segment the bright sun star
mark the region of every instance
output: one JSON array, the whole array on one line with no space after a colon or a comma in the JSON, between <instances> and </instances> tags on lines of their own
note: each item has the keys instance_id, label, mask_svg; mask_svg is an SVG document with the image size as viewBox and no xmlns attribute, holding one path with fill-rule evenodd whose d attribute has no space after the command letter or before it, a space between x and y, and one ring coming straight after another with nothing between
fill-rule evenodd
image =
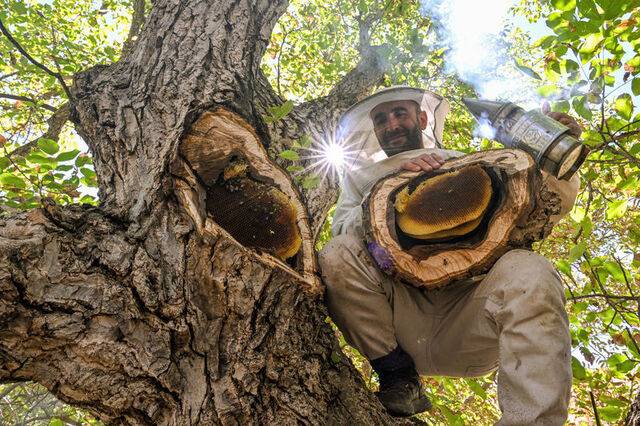
<instances>
[{"instance_id":1,"label":"bright sun star","mask_svg":"<svg viewBox=\"0 0 640 426\"><path fill-rule=\"evenodd\" d=\"M333 166L338 168L342 167L345 161L345 152L344 148L340 145L336 143L331 143L326 146L325 150L325 154L326 160Z\"/></svg>"},{"instance_id":2,"label":"bright sun star","mask_svg":"<svg viewBox=\"0 0 640 426\"><path fill-rule=\"evenodd\" d=\"M312 172L321 176L322 180L330 174L337 177L341 176L341 172L355 154L346 147L333 139L334 138L316 138L316 141L312 147L306 148L307 154L302 157L303 159L312 160L312 162L306 166L304 172Z\"/></svg>"}]
</instances>

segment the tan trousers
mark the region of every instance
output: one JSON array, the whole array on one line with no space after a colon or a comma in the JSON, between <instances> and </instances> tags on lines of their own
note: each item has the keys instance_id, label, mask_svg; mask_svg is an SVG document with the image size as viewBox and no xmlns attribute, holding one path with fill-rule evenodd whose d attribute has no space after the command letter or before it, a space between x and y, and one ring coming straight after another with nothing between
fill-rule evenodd
<instances>
[{"instance_id":1,"label":"tan trousers","mask_svg":"<svg viewBox=\"0 0 640 426\"><path fill-rule=\"evenodd\" d=\"M329 313L349 343L371 360L387 354L399 344L413 359L420 374L466 377L483 375L498 368L498 399L503 415L498 425L562 425L566 419L572 379L569 329L562 284L554 268L544 257L526 250L513 250L502 256L483 279L457 282L443 289L426 291L391 279L380 272L373 264L362 242L350 235L339 235L330 241L319 256L324 281L327 287L326 298Z\"/></svg>"}]
</instances>

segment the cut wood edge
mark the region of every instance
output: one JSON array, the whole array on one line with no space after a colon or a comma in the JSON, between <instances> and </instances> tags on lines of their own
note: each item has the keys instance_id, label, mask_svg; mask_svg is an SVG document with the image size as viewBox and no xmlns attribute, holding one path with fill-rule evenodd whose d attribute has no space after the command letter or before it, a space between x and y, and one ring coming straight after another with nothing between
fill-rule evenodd
<instances>
[{"instance_id":1,"label":"cut wood edge","mask_svg":"<svg viewBox=\"0 0 640 426\"><path fill-rule=\"evenodd\" d=\"M455 170L463 166L477 164L499 170L505 179L504 185L508 195L489 221L484 239L475 246L457 249L453 246L449 249L430 255L423 259L418 259L402 248L395 235L395 230L389 215L379 212L393 212L393 194L402 186L423 173L406 171L395 173L381 180L374 186L365 202L365 231L368 242L373 242L385 250L392 266L387 272L417 287L436 288L446 285L450 282L467 278L487 271L498 258L511 248L510 239L519 226L525 225L536 201L536 193L541 183L540 173L536 169L533 159L523 151L517 150L503 149L478 152L447 161L436 173L440 173Z\"/></svg>"},{"instance_id":2,"label":"cut wood edge","mask_svg":"<svg viewBox=\"0 0 640 426\"><path fill-rule=\"evenodd\" d=\"M275 162L271 161L259 138L251 126L243 118L232 112L222 108L202 114L181 141L179 155L172 164L171 168L174 179L174 191L180 203L193 222L199 235L213 242L222 237L229 239L264 265L282 270L303 286L308 293L322 295L323 288L317 273L317 264L308 214L300 195L287 174ZM300 256L295 268L278 258L266 252L244 246L206 214L206 189L203 183L217 177L222 171L231 156L240 155L248 161L255 173L287 195L296 208L296 221L302 240L302 246L296 256Z\"/></svg>"}]
</instances>

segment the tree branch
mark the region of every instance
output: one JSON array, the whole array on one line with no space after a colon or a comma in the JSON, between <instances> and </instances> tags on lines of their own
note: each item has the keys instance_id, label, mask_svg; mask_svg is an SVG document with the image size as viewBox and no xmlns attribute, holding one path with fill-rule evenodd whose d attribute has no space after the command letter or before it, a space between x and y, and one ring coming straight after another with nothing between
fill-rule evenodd
<instances>
[{"instance_id":1,"label":"tree branch","mask_svg":"<svg viewBox=\"0 0 640 426\"><path fill-rule=\"evenodd\" d=\"M595 398L592 391L589 391L590 399L593 410L596 423L597 426L601 426L601 423L595 400Z\"/></svg>"},{"instance_id":2,"label":"tree branch","mask_svg":"<svg viewBox=\"0 0 640 426\"><path fill-rule=\"evenodd\" d=\"M130 51L140 32L145 18L145 0L135 0L133 6L133 11L131 23L130 28L122 49L123 55Z\"/></svg>"},{"instance_id":3,"label":"tree branch","mask_svg":"<svg viewBox=\"0 0 640 426\"><path fill-rule=\"evenodd\" d=\"M73 100L70 91L61 74L53 71L49 68L40 62L34 59L18 42L11 34L0 19L0 30L4 35L16 48L23 56L33 64L58 80L63 88L69 100Z\"/></svg>"},{"instance_id":4,"label":"tree branch","mask_svg":"<svg viewBox=\"0 0 640 426\"><path fill-rule=\"evenodd\" d=\"M8 94L4 93L0 93L0 98L15 100L19 101L32 103L41 106L45 109L50 110L48 111L55 112L56 108L48 104L43 104L45 103L38 104L38 100L24 96Z\"/></svg>"},{"instance_id":5,"label":"tree branch","mask_svg":"<svg viewBox=\"0 0 640 426\"><path fill-rule=\"evenodd\" d=\"M617 149L610 146L606 146L606 150L607 149L613 153L619 155L623 157L638 167L640 167L640 158L637 158L632 155L628 152L616 141L614 141L614 144L619 148Z\"/></svg>"},{"instance_id":6,"label":"tree branch","mask_svg":"<svg viewBox=\"0 0 640 426\"><path fill-rule=\"evenodd\" d=\"M47 131L39 137L32 140L14 150L8 154L9 157L20 156L24 156L28 154L31 149L37 145L38 140L43 138L47 139L58 140L60 134L64 126L70 117L70 104L67 102L60 106L47 121L48 127Z\"/></svg>"},{"instance_id":7,"label":"tree branch","mask_svg":"<svg viewBox=\"0 0 640 426\"><path fill-rule=\"evenodd\" d=\"M2 81L6 79L14 76L18 74L18 72L13 72L8 74L2 75L0 77L0 81Z\"/></svg>"},{"instance_id":8,"label":"tree branch","mask_svg":"<svg viewBox=\"0 0 640 426\"><path fill-rule=\"evenodd\" d=\"M637 301L637 298L630 296L621 296L617 295L603 294L594 293L592 294L573 296L571 300L575 300L595 298L613 299L629 301Z\"/></svg>"}]
</instances>

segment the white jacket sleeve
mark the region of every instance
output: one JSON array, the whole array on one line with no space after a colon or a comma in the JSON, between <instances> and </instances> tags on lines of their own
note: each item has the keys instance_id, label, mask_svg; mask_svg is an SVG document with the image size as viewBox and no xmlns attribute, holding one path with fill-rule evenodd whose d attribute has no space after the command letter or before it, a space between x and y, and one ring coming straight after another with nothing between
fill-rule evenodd
<instances>
[{"instance_id":1,"label":"white jacket sleeve","mask_svg":"<svg viewBox=\"0 0 640 426\"><path fill-rule=\"evenodd\" d=\"M341 234L356 234L363 237L362 218L362 209L361 204L364 198L363 194L359 190L353 181L353 179L349 173L346 173L343 179L341 194L337 202L336 209L334 213L332 225L332 234L334 237Z\"/></svg>"}]
</instances>

